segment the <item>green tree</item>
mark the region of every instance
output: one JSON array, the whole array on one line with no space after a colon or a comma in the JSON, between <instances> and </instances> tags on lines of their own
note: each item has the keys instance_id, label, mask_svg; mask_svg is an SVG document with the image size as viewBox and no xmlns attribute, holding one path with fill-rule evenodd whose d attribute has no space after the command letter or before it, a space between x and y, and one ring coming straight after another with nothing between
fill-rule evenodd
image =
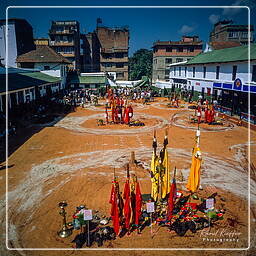
<instances>
[{"instance_id":1,"label":"green tree","mask_svg":"<svg viewBox=\"0 0 256 256\"><path fill-rule=\"evenodd\" d=\"M134 53L132 57L129 58L129 79L132 80L138 80L142 78L142 76L146 76L150 78L151 78L152 74L152 66L153 52L150 50L144 49L140 49Z\"/></svg>"}]
</instances>

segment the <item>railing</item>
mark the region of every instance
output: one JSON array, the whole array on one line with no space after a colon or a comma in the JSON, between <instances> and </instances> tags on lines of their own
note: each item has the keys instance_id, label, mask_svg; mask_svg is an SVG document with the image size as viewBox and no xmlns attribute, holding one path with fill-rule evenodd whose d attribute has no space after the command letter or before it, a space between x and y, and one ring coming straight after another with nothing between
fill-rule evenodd
<instances>
[{"instance_id":1,"label":"railing","mask_svg":"<svg viewBox=\"0 0 256 256\"><path fill-rule=\"evenodd\" d=\"M242 112L241 113L240 118L245 121L248 122L253 123L251 124L256 124L256 116L255 116L251 114L250 115L246 113Z\"/></svg>"},{"instance_id":2,"label":"railing","mask_svg":"<svg viewBox=\"0 0 256 256\"><path fill-rule=\"evenodd\" d=\"M216 105L218 106L215 106L215 110L217 111L231 116L232 114L232 109L227 107L224 107L220 105Z\"/></svg>"},{"instance_id":3,"label":"railing","mask_svg":"<svg viewBox=\"0 0 256 256\"><path fill-rule=\"evenodd\" d=\"M250 122L252 124L256 124L256 116L251 114L249 115L248 113L242 112L240 114L240 119L246 121L246 122ZM222 113L226 114L230 116L232 116L232 109L230 108L225 107L218 105L216 107L215 105L215 110Z\"/></svg>"}]
</instances>

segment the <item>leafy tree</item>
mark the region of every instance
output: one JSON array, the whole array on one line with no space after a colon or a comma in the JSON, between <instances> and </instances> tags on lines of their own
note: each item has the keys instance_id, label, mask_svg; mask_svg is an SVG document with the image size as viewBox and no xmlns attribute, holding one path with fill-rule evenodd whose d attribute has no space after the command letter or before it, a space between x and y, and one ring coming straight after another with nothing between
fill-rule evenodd
<instances>
[{"instance_id":1,"label":"leafy tree","mask_svg":"<svg viewBox=\"0 0 256 256\"><path fill-rule=\"evenodd\" d=\"M152 74L152 66L153 52L150 50L144 49L140 49L134 53L132 57L129 58L129 79L132 80L138 80L142 78L142 76L146 76L150 78L151 78Z\"/></svg>"}]
</instances>

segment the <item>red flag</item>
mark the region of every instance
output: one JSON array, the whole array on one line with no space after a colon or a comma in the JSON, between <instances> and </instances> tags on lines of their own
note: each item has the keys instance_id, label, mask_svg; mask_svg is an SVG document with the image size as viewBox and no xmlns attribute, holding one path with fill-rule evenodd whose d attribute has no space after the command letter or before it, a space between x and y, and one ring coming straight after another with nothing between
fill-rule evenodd
<instances>
[{"instance_id":1,"label":"red flag","mask_svg":"<svg viewBox=\"0 0 256 256\"><path fill-rule=\"evenodd\" d=\"M168 210L168 218L169 222L171 220L174 206L174 204L176 197L176 183L175 178L174 178L172 183L169 197Z\"/></svg>"},{"instance_id":2,"label":"red flag","mask_svg":"<svg viewBox=\"0 0 256 256\"><path fill-rule=\"evenodd\" d=\"M124 192L124 196L122 197L126 200L125 202L124 209L125 225L126 229L129 229L130 225L131 212L130 199L130 190L129 179L127 179L125 185Z\"/></svg>"},{"instance_id":3,"label":"red flag","mask_svg":"<svg viewBox=\"0 0 256 256\"><path fill-rule=\"evenodd\" d=\"M114 230L117 236L119 233L120 226L119 219L119 213L118 208L117 197L115 189L114 182L112 182L111 196L109 202L110 203L112 204L111 209L111 216L114 228Z\"/></svg>"},{"instance_id":4,"label":"red flag","mask_svg":"<svg viewBox=\"0 0 256 256\"><path fill-rule=\"evenodd\" d=\"M136 199L135 214L135 224L138 225L139 223L139 219L141 214L142 198L142 197L139 184L137 181L136 190Z\"/></svg>"},{"instance_id":5,"label":"red flag","mask_svg":"<svg viewBox=\"0 0 256 256\"><path fill-rule=\"evenodd\" d=\"M115 191L114 182L112 182L112 186L110 198L109 203L112 205L110 215L113 216L114 214L114 205Z\"/></svg>"}]
</instances>

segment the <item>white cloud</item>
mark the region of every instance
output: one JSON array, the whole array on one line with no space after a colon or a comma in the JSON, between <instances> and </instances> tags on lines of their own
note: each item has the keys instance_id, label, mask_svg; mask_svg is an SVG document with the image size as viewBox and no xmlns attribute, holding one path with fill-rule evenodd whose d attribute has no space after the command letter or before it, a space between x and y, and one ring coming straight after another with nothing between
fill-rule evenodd
<instances>
[{"instance_id":1,"label":"white cloud","mask_svg":"<svg viewBox=\"0 0 256 256\"><path fill-rule=\"evenodd\" d=\"M192 32L196 29L196 26L183 25L179 31L180 34L185 35Z\"/></svg>"},{"instance_id":2,"label":"white cloud","mask_svg":"<svg viewBox=\"0 0 256 256\"><path fill-rule=\"evenodd\" d=\"M210 23L214 24L218 22L220 19L220 15L212 14L209 16L209 19Z\"/></svg>"},{"instance_id":3,"label":"white cloud","mask_svg":"<svg viewBox=\"0 0 256 256\"><path fill-rule=\"evenodd\" d=\"M230 16L234 16L239 13L242 9L243 8L224 8L222 14L222 15L232 17ZM239 6L242 2L242 0L237 0L230 6Z\"/></svg>"}]
</instances>

